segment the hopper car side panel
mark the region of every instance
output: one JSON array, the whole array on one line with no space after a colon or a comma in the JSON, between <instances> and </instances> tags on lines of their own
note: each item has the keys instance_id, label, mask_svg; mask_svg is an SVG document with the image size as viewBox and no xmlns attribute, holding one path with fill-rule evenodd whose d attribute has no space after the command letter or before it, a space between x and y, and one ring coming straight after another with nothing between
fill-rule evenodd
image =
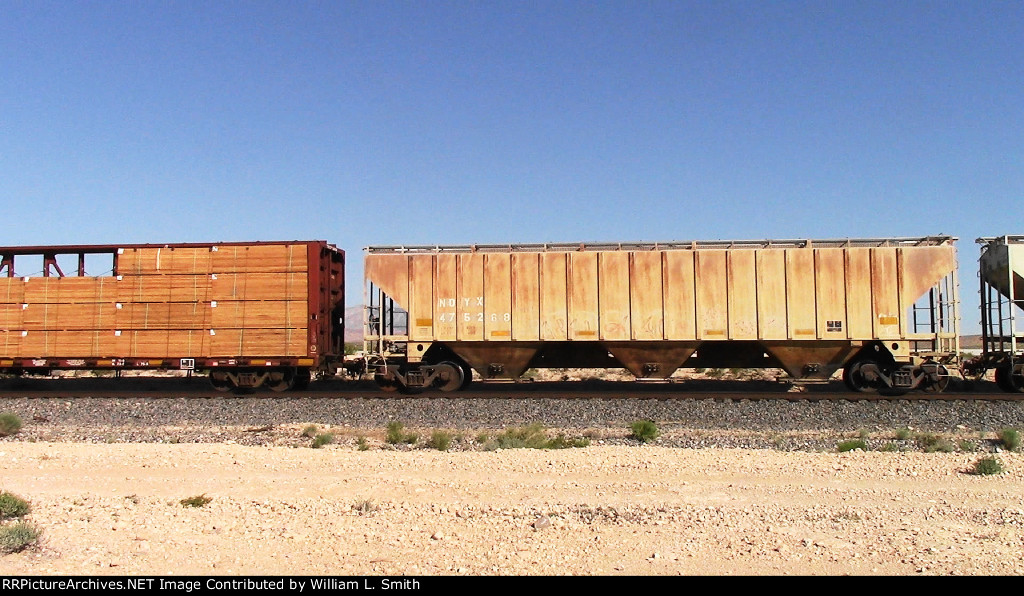
<instances>
[{"instance_id":1,"label":"hopper car side panel","mask_svg":"<svg viewBox=\"0 0 1024 596\"><path fill-rule=\"evenodd\" d=\"M796 379L823 380L852 363L856 365L852 385L859 389L935 386L946 380L956 358L956 255L952 237L906 239L692 243L665 245L542 245L423 247L369 247L366 256L368 322L383 318L389 333L367 327L367 349L381 386L413 389L432 384L455 388L472 369L485 378L515 378L531 367L625 367L640 378L666 378L681 366L780 367ZM393 324L395 313L405 317L406 326Z\"/></svg>"},{"instance_id":2,"label":"hopper car side panel","mask_svg":"<svg viewBox=\"0 0 1024 596\"><path fill-rule=\"evenodd\" d=\"M267 383L280 390L307 378L311 372L328 370L343 352L341 318L344 300L344 253L323 242L21 247L1 248L0 285L0 370L15 373L72 368L117 370L135 368L210 370L218 388ZM65 276L58 263L76 258L82 263L87 257L102 256L110 270L93 277L80 266L77 275ZM16 267L41 254L46 265L42 275L23 275Z\"/></svg>"}]
</instances>

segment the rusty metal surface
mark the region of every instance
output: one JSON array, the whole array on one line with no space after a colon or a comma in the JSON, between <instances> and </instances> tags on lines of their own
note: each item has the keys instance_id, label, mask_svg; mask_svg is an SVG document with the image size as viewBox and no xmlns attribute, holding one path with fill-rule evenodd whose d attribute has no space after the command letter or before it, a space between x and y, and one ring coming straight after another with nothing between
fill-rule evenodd
<instances>
[{"instance_id":1,"label":"rusty metal surface","mask_svg":"<svg viewBox=\"0 0 1024 596\"><path fill-rule=\"evenodd\" d=\"M664 338L670 340L686 340L697 339L696 294L694 275L694 267L695 253L691 251L667 251L662 253L663 271Z\"/></svg>"},{"instance_id":2,"label":"rusty metal surface","mask_svg":"<svg viewBox=\"0 0 1024 596\"><path fill-rule=\"evenodd\" d=\"M538 254L512 254L511 259L512 306L511 312L513 337L521 341L531 341L540 339L541 329L541 310L543 306L539 308L540 300L540 262Z\"/></svg>"},{"instance_id":3,"label":"rusty metal surface","mask_svg":"<svg viewBox=\"0 0 1024 596\"><path fill-rule=\"evenodd\" d=\"M754 248L800 248L823 247L841 248L860 247L912 247L952 245L958 238L943 235L918 237L864 238L812 239L779 239L737 240L649 242L620 243L600 242L525 244L422 245L381 245L365 247L366 254L458 253L495 252L568 252L617 250L622 251L649 251Z\"/></svg>"},{"instance_id":4,"label":"rusty metal surface","mask_svg":"<svg viewBox=\"0 0 1024 596\"><path fill-rule=\"evenodd\" d=\"M563 341L568 339L567 265L566 253L542 253L540 257L540 293L540 335L542 340ZM523 304L519 308L533 310L532 305Z\"/></svg>"},{"instance_id":5,"label":"rusty metal surface","mask_svg":"<svg viewBox=\"0 0 1024 596\"><path fill-rule=\"evenodd\" d=\"M635 252L630 255L631 260L629 289L630 325L634 339L640 341L662 339L670 334L665 325L665 280L662 254L657 252ZM668 296L670 301L679 298L677 294Z\"/></svg>"},{"instance_id":6,"label":"rusty metal surface","mask_svg":"<svg viewBox=\"0 0 1024 596\"><path fill-rule=\"evenodd\" d=\"M592 341L598 339L599 320L598 315L598 252L578 252L576 253L567 253L568 263L567 275L568 279L568 339Z\"/></svg>"},{"instance_id":7,"label":"rusty metal surface","mask_svg":"<svg viewBox=\"0 0 1024 596\"><path fill-rule=\"evenodd\" d=\"M608 351L628 370L638 378L657 379L665 379L671 376L679 367L683 365L697 349L699 342L618 342L606 344Z\"/></svg>"},{"instance_id":8,"label":"rusty metal surface","mask_svg":"<svg viewBox=\"0 0 1024 596\"><path fill-rule=\"evenodd\" d=\"M1014 300L1024 301L1024 237L1002 237L994 239L982 239L987 241L980 259L980 271L984 280L1002 294L1005 298L1010 298L1010 285L1012 280Z\"/></svg>"},{"instance_id":9,"label":"rusty metal surface","mask_svg":"<svg viewBox=\"0 0 1024 596\"><path fill-rule=\"evenodd\" d=\"M366 277L409 312L410 336L415 341L521 341L794 340L811 341L905 339L914 331L908 328L907 310L933 286L956 269L956 254L951 239L904 241L847 240L840 246L827 246L827 241L812 241L795 248L792 243L728 244L657 250L651 245L642 250L556 250L545 244L543 250L529 250L532 246L505 247L504 252L436 247L420 250L371 249L366 256Z\"/></svg>"}]
</instances>

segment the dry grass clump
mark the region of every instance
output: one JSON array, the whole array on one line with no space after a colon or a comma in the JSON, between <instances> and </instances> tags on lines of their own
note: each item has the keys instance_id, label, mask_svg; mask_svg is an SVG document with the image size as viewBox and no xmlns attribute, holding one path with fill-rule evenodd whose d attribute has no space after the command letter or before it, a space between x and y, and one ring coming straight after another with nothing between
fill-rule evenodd
<instances>
[{"instance_id":1,"label":"dry grass clump","mask_svg":"<svg viewBox=\"0 0 1024 596\"><path fill-rule=\"evenodd\" d=\"M451 445L452 439L452 434L446 431L441 430L437 430L432 433L428 443L429 446L440 451L447 451Z\"/></svg>"},{"instance_id":2,"label":"dry grass clump","mask_svg":"<svg viewBox=\"0 0 1024 596\"><path fill-rule=\"evenodd\" d=\"M1009 451L1014 451L1018 450L1021 444L1021 440L1019 432L1012 428L1005 428L1000 430L997 436L1002 447Z\"/></svg>"},{"instance_id":3,"label":"dry grass clump","mask_svg":"<svg viewBox=\"0 0 1024 596\"><path fill-rule=\"evenodd\" d=\"M0 493L0 521L4 522L0 524L0 554L8 554L21 551L35 543L38 539L40 532L36 527L19 519L29 513L31 508L27 501L12 493L4 491Z\"/></svg>"},{"instance_id":4,"label":"dry grass clump","mask_svg":"<svg viewBox=\"0 0 1024 596\"><path fill-rule=\"evenodd\" d=\"M7 412L0 414L0 436L10 436L20 431L22 427L22 420L15 414Z\"/></svg>"},{"instance_id":5,"label":"dry grass clump","mask_svg":"<svg viewBox=\"0 0 1024 596\"><path fill-rule=\"evenodd\" d=\"M973 471L974 474L979 475L993 475L1002 473L1004 470L1001 462L995 457L990 456L981 459L976 462Z\"/></svg>"},{"instance_id":6,"label":"dry grass clump","mask_svg":"<svg viewBox=\"0 0 1024 596\"><path fill-rule=\"evenodd\" d=\"M659 436L660 432L655 423L649 420L640 420L632 423L630 428L631 430L631 437L644 443L652 442Z\"/></svg>"},{"instance_id":7,"label":"dry grass clump","mask_svg":"<svg viewBox=\"0 0 1024 596\"><path fill-rule=\"evenodd\" d=\"M19 518L29 513L30 509L29 503L20 497L10 492L5 491L0 493L0 521L5 520Z\"/></svg>"},{"instance_id":8,"label":"dry grass clump","mask_svg":"<svg viewBox=\"0 0 1024 596\"><path fill-rule=\"evenodd\" d=\"M313 439L311 444L311 448L317 449L322 447L328 444L333 443L334 439L334 435L331 433L318 433Z\"/></svg>"},{"instance_id":9,"label":"dry grass clump","mask_svg":"<svg viewBox=\"0 0 1024 596\"><path fill-rule=\"evenodd\" d=\"M553 438L549 438L543 426L535 423L524 427L507 429L485 445L485 449L489 450L498 448L505 449L521 448L544 449L554 449L577 448L589 446L589 439L583 438L567 439L564 434L560 434Z\"/></svg>"},{"instance_id":10,"label":"dry grass clump","mask_svg":"<svg viewBox=\"0 0 1024 596\"><path fill-rule=\"evenodd\" d=\"M400 444L415 444L419 438L418 434L412 433L405 433L404 426L401 422L393 421L388 424L386 438L387 443L395 445Z\"/></svg>"},{"instance_id":11,"label":"dry grass clump","mask_svg":"<svg viewBox=\"0 0 1024 596\"><path fill-rule=\"evenodd\" d=\"M204 506L211 502L212 498L206 496L204 494L190 497L181 500L180 504L185 507L199 508Z\"/></svg>"},{"instance_id":12,"label":"dry grass clump","mask_svg":"<svg viewBox=\"0 0 1024 596\"><path fill-rule=\"evenodd\" d=\"M867 447L866 442L862 439L853 439L839 442L837 446L837 451L841 452L845 452L857 450L866 451Z\"/></svg>"}]
</instances>

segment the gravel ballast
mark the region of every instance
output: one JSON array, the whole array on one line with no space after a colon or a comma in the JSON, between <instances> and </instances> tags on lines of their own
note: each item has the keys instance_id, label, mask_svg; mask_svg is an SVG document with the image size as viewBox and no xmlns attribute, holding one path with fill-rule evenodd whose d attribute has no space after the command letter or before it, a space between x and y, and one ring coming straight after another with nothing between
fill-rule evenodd
<instances>
[{"instance_id":1,"label":"gravel ballast","mask_svg":"<svg viewBox=\"0 0 1024 596\"><path fill-rule=\"evenodd\" d=\"M1016 575L1024 573L1024 455L1004 451L995 436L1001 428L1024 428L1024 404L1010 401L794 401L723 396L718 399L626 399L613 396L451 397L278 396L159 397L143 392L115 397L10 395L0 405L23 420L21 431L0 439L0 489L23 496L33 507L25 519L42 532L39 541L23 551L0 556L0 575L365 575L385 577L449 575L780 575ZM542 424L549 435L588 439L588 447L553 450L495 448L494 438L508 428ZM629 437L629 424L640 419L654 420L662 434L648 445ZM387 444L385 427L394 420L421 438L414 444ZM451 449L443 453L426 445L432 430L451 431ZM974 473L977 461L996 456L1005 471L988 477ZM920 436L941 436L950 452L926 453ZM838 441L863 437L867 450L837 453ZM334 436L334 441L312 449L309 427ZM200 496L211 499L204 507L185 507L181 501Z\"/></svg>"},{"instance_id":2,"label":"gravel ballast","mask_svg":"<svg viewBox=\"0 0 1024 596\"><path fill-rule=\"evenodd\" d=\"M661 431L657 445L689 448L716 447L821 450L833 449L838 440L866 434L882 442L901 429L947 435L953 441L964 440L982 444L1002 428L1024 428L1024 402L952 400L934 401L791 401L783 399L638 399L609 397L471 398L433 397L402 398L262 397L226 396L205 398L165 397L0 397L0 412L13 412L23 420L22 440L102 442L222 442L228 440L250 445L283 444L297 428L312 425L337 431L340 439L350 435L382 436L389 422L398 421L410 429L425 432L438 428L469 436L532 424L612 443L625 439L632 421L653 420Z\"/></svg>"}]
</instances>

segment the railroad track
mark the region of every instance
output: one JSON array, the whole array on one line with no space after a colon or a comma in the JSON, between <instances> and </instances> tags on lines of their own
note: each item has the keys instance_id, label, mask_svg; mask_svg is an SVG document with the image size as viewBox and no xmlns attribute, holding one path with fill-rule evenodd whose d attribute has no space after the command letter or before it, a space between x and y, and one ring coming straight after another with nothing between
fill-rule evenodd
<instances>
[{"instance_id":1,"label":"railroad track","mask_svg":"<svg viewBox=\"0 0 1024 596\"><path fill-rule=\"evenodd\" d=\"M958 383L969 387L953 388L943 393L915 391L901 395L850 392L842 382L805 385L771 381L699 380L666 383L588 380L581 381L507 382L476 383L465 391L450 393L431 391L410 395L382 390L369 380L333 380L314 382L307 389L282 392L260 389L247 392L220 392L211 387L205 378L166 377L127 377L123 378L21 378L0 380L0 398L33 397L37 398L84 397L234 399L257 398L274 398L284 400L304 398L323 399L335 398L342 399L364 398L423 400L462 399L598 399L709 400L738 401L773 400L794 401L1024 401L1024 394L1005 393L990 381L971 381Z\"/></svg>"}]
</instances>

